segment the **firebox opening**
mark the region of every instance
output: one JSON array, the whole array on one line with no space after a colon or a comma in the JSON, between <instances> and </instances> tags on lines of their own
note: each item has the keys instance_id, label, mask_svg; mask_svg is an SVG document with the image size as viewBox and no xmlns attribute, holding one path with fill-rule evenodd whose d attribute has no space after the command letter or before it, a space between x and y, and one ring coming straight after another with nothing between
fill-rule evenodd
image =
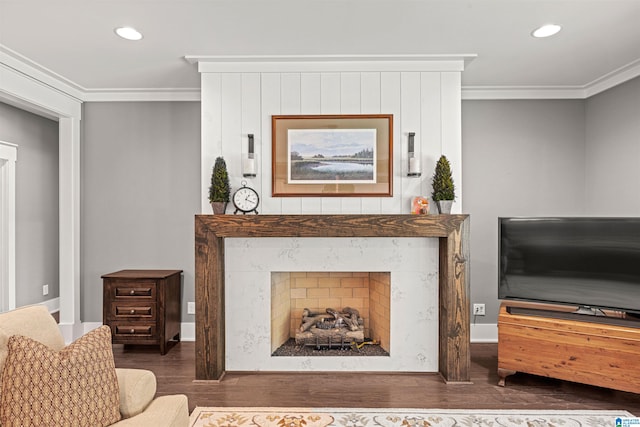
<instances>
[{"instance_id":1,"label":"firebox opening","mask_svg":"<svg viewBox=\"0 0 640 427\"><path fill-rule=\"evenodd\" d=\"M390 272L271 272L271 348L272 356L332 356L338 355L361 356L389 356L390 340Z\"/></svg>"}]
</instances>

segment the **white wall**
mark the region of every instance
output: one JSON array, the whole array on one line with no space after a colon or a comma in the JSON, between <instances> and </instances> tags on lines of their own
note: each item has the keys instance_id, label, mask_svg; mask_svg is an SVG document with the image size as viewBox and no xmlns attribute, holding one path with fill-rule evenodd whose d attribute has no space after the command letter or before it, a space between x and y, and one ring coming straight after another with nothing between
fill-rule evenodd
<instances>
[{"instance_id":1,"label":"white wall","mask_svg":"<svg viewBox=\"0 0 640 427\"><path fill-rule=\"evenodd\" d=\"M451 162L457 188L458 200L462 200L460 117L460 72L365 72L351 71L346 72L203 72L202 77L202 167L201 173L202 213L212 213L206 196L212 167L216 157L222 154L229 170L232 192L240 186L242 181L241 160L247 149L247 134L255 134L256 156L259 165L257 177L247 181L261 196L260 213L266 214L397 213L410 213L410 198L420 195L430 196L432 171L440 154L445 153ZM393 197L348 197L342 198L299 197L271 198L271 116L281 114L370 114L375 113L394 114L393 181ZM423 173L421 178L407 178L407 140L409 132L415 132L416 151L420 153ZM460 212L460 203L456 203L453 212Z\"/></svg>"}]
</instances>

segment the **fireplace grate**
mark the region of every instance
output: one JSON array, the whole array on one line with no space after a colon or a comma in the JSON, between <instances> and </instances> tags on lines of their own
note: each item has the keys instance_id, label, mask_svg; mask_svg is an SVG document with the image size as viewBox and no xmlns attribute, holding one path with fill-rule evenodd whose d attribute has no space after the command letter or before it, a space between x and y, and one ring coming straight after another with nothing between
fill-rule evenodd
<instances>
[{"instance_id":1,"label":"fireplace grate","mask_svg":"<svg viewBox=\"0 0 640 427\"><path fill-rule=\"evenodd\" d=\"M351 357L356 356L361 357L376 356L389 357L389 352L382 348L378 342L367 338L361 343L357 344L345 342L345 346L341 347L339 342L332 342L333 347L323 346L319 347L312 343L307 344L297 344L295 338L290 338L271 354L275 357L289 356L304 357L323 357L330 356Z\"/></svg>"},{"instance_id":2,"label":"fireplace grate","mask_svg":"<svg viewBox=\"0 0 640 427\"><path fill-rule=\"evenodd\" d=\"M358 349L358 344L364 342L364 321L360 316L358 310L349 307L345 307L339 312L331 308L327 308L324 313L315 312L306 308L302 312L302 321L299 329L295 336L296 344L319 348L353 348Z\"/></svg>"}]
</instances>

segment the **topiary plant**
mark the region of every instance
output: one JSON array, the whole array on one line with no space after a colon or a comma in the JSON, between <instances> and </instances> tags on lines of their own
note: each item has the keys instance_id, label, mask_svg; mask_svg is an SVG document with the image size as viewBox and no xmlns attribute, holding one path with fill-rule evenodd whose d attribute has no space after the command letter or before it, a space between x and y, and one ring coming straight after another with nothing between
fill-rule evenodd
<instances>
[{"instance_id":1,"label":"topiary plant","mask_svg":"<svg viewBox=\"0 0 640 427\"><path fill-rule=\"evenodd\" d=\"M455 200L455 188L451 172L450 164L445 155L441 155L436 165L435 172L433 177L432 186L433 187L432 198L434 201L449 200Z\"/></svg>"},{"instance_id":2,"label":"topiary plant","mask_svg":"<svg viewBox=\"0 0 640 427\"><path fill-rule=\"evenodd\" d=\"M211 184L209 188L209 199L210 203L223 203L225 208L230 199L230 189L229 178L225 160L221 157L217 157L213 169L211 177ZM215 214L215 207L214 212Z\"/></svg>"}]
</instances>

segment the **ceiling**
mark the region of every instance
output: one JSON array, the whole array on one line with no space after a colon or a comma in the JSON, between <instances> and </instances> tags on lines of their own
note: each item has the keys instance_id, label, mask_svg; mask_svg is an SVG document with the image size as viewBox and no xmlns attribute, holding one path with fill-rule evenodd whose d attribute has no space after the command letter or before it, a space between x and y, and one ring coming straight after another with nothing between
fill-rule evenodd
<instances>
[{"instance_id":1,"label":"ceiling","mask_svg":"<svg viewBox=\"0 0 640 427\"><path fill-rule=\"evenodd\" d=\"M184 56L233 55L323 55L478 54L462 74L463 87L518 87L567 88L584 87L622 71L630 78L640 74L640 0L246 0L0 0L0 44L82 91L119 90L193 90L200 87L200 79L196 65L187 62ZM538 25L556 22L564 27L560 34L546 39L534 39L530 34ZM114 28L123 25L136 27L145 37L137 42L124 41L114 34Z\"/></svg>"}]
</instances>

